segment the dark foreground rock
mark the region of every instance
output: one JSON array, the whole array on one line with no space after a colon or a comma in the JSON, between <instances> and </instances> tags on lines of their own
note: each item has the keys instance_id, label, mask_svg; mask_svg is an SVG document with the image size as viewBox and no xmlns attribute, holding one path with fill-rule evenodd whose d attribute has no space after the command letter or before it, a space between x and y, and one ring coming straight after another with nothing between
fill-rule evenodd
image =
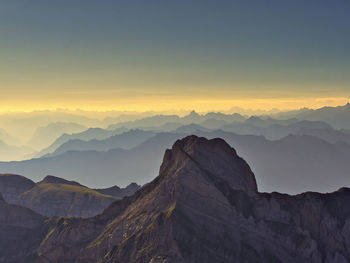
<instances>
[{"instance_id":1,"label":"dark foreground rock","mask_svg":"<svg viewBox=\"0 0 350 263\"><path fill-rule=\"evenodd\" d=\"M226 262L238 263L247 262L280 262L341 263L350 261L350 190L345 188L331 194L305 193L300 195L292 196L276 193L258 193L254 175L245 161L238 156L234 150L221 139L208 140L193 136L189 136L175 143L171 150L167 150L158 177L131 196L112 203L102 214L88 219L76 218L48 218L41 226L42 231L47 231L41 242L32 242L31 238L24 240L33 248L1 258L4 263L16 258L17 262L151 262L177 262L201 263ZM24 256L25 252L31 255L30 261Z\"/></svg>"}]
</instances>

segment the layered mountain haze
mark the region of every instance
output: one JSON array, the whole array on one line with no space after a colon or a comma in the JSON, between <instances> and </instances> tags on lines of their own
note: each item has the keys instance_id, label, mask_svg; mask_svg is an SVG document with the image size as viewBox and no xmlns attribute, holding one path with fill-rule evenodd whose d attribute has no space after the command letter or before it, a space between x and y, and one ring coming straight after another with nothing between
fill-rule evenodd
<instances>
[{"instance_id":1,"label":"layered mountain haze","mask_svg":"<svg viewBox=\"0 0 350 263\"><path fill-rule=\"evenodd\" d=\"M0 160L3 161L16 161L28 159L28 155L29 156L33 153L34 149L26 146L19 146L9 145L0 140Z\"/></svg>"},{"instance_id":2,"label":"layered mountain haze","mask_svg":"<svg viewBox=\"0 0 350 263\"><path fill-rule=\"evenodd\" d=\"M32 147L36 149L41 149L50 145L59 137L63 134L67 133L69 134L81 132L87 129L87 127L76 123L50 123L50 124L44 127L39 127L35 132L32 137L28 142L27 144Z\"/></svg>"},{"instance_id":3,"label":"layered mountain haze","mask_svg":"<svg viewBox=\"0 0 350 263\"><path fill-rule=\"evenodd\" d=\"M79 119L80 113L57 113L57 121L43 126L55 114L48 112L39 112L22 116L12 115L12 123L16 120L23 120L27 123L40 126L37 139L41 144L47 144L49 136L53 140L57 138L52 144L37 152L26 146L12 146L2 143L0 149L0 173L8 173L21 174L37 182L49 173L80 182L93 189L109 187L116 183L123 188L135 181L141 185L152 179L161 162L163 149L171 146L174 141L187 135L195 134L209 138L222 137L251 164L253 171L259 174L258 184L261 190L266 192L277 191L293 194L309 191L329 192L350 184L348 177L350 170L348 165L350 136L346 129L335 128L327 122L332 118L344 120L342 127L346 127L346 113L349 105L339 107L328 107L317 110L304 110L268 116L244 116L237 114L226 114L218 112L200 113L193 111L183 116L150 113L106 117L101 113L94 115L95 119L86 117ZM317 113L322 118L310 120L302 119L300 113L313 115ZM92 124L105 125L104 128L87 128ZM120 120L108 129L106 123ZM4 132L6 138L10 137L8 132ZM75 133L75 129L84 131ZM78 122L69 122L74 119Z\"/></svg>"},{"instance_id":4,"label":"layered mountain haze","mask_svg":"<svg viewBox=\"0 0 350 263\"><path fill-rule=\"evenodd\" d=\"M317 121L322 121L326 122L339 129L350 129L350 103L343 106L331 107L325 107L318 109L303 109L298 111L294 111L282 113L278 113L272 116L280 118L289 118L293 117L304 120Z\"/></svg>"},{"instance_id":5,"label":"layered mountain haze","mask_svg":"<svg viewBox=\"0 0 350 263\"><path fill-rule=\"evenodd\" d=\"M39 157L52 153L58 149L59 147L68 142L74 140L84 141L97 140L103 140L108 138L122 133L128 131L128 129L124 128L118 128L114 130L108 130L100 128L91 128L79 133L67 134L63 134L58 138L49 146L45 148L40 151L35 153L33 157Z\"/></svg>"},{"instance_id":6,"label":"layered mountain haze","mask_svg":"<svg viewBox=\"0 0 350 263\"><path fill-rule=\"evenodd\" d=\"M324 262L346 262L350 260L348 236L350 236L350 213L347 204L350 200L350 189L344 188L331 194L306 193L294 196L276 193L269 194L258 192L255 176L247 163L222 139L209 140L194 136L190 136L176 142L171 149L166 150L158 176L131 196L114 202L101 214L91 218L52 218L45 221L38 215L36 223L27 229L28 233L36 229L36 234L19 242L16 251L6 251L0 259L3 262L131 262L267 262L309 262L313 263ZM2 233L9 233L12 222L0 220ZM1 212L10 206L2 201ZM3 242L7 242L8 236L0 236ZM23 220L35 215L27 213ZM16 232L24 226L19 222ZM21 238L20 234L12 239Z\"/></svg>"},{"instance_id":7,"label":"layered mountain haze","mask_svg":"<svg viewBox=\"0 0 350 263\"><path fill-rule=\"evenodd\" d=\"M12 136L6 131L5 130L0 128L0 141L2 141L2 142L7 144L16 146L20 146L23 142L19 141L21 140Z\"/></svg>"},{"instance_id":8,"label":"layered mountain haze","mask_svg":"<svg viewBox=\"0 0 350 263\"><path fill-rule=\"evenodd\" d=\"M350 155L350 147L346 142L345 138L350 138L345 132L342 141L338 141L332 134L339 132L322 123L316 123L318 134L304 135L292 126L297 135L288 135L277 140L268 140L262 136L248 135L242 135L218 130L214 131L198 131L196 125L184 126L188 133L156 133L148 131L134 130L111 137L105 140L95 141L69 141L58 148L60 150L40 158L18 162L0 162L0 171L8 173L19 173L37 181L47 174L52 174L78 181L93 188L113 185L117 181L118 185L126 186L132 182L136 182L141 185L151 180L159 167L164 149L170 147L172 143L178 139L190 134L194 134L210 138L223 138L243 156L251 165L254 172L259 174L258 184L261 190L267 192L277 191L294 194L309 191L329 192L350 184L349 177L350 169L348 162ZM307 127L313 127L314 123L302 122ZM289 131L288 125L283 129ZM301 127L298 123L297 127Z\"/></svg>"},{"instance_id":9,"label":"layered mountain haze","mask_svg":"<svg viewBox=\"0 0 350 263\"><path fill-rule=\"evenodd\" d=\"M68 142L64 143L57 148L53 153L45 155L41 157L50 157L59 155L66 152L73 151L107 151L113 149L119 148L126 149L130 149L135 147L149 139L155 135L155 133L151 131L135 130L131 130L121 134L114 135L105 139L101 140L97 140L95 139L87 141L82 140L78 139L69 140Z\"/></svg>"}]
</instances>

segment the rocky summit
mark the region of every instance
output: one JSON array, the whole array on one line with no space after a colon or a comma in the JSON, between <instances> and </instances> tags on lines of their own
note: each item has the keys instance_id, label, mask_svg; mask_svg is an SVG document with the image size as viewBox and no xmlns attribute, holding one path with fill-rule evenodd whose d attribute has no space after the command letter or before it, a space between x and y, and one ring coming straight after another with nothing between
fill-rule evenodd
<instances>
[{"instance_id":1,"label":"rocky summit","mask_svg":"<svg viewBox=\"0 0 350 263\"><path fill-rule=\"evenodd\" d=\"M350 189L343 188L336 192L327 194L307 193L294 196L276 193L258 193L254 175L246 162L224 141L220 139L209 140L194 136L190 136L176 142L171 149L166 150L158 177L144 186L133 195L114 202L99 215L89 218L51 218L43 220L40 216L26 215L35 219L33 224L29 226L22 225L29 231L34 228L38 229L35 236L10 235L12 228L8 220L0 221L0 230L14 240L19 239L24 242L15 253L8 252L0 258L1 262L74 262L78 263L101 262L202 263L284 262L333 263L350 262Z\"/></svg>"}]
</instances>

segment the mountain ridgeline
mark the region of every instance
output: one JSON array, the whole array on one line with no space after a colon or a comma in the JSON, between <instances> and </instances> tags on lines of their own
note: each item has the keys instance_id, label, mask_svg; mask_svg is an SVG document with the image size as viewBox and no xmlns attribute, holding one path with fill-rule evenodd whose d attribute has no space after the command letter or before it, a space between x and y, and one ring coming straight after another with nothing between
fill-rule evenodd
<instances>
[{"instance_id":1,"label":"mountain ridgeline","mask_svg":"<svg viewBox=\"0 0 350 263\"><path fill-rule=\"evenodd\" d=\"M305 133L290 134L280 139L274 140L269 140L262 136L238 134L220 130L198 130L195 126L194 130L187 130L188 133L172 132L154 132L139 130L133 130L98 141L81 141L77 144L75 140L67 143L61 147L59 152L55 152L46 157L17 162L0 162L0 172L22 174L33 180L38 181L47 174L53 174L57 176L71 179L94 188L117 184L126 185L135 182L142 185L153 179L161 163L164 149L171 147L173 142L190 134L210 138L222 138L238 151L240 156L249 162L253 171L260 175L257 179L260 190L266 192L278 191L284 193L295 194L307 191L329 192L350 185L350 168L348 164L350 157L350 134L326 128L320 129L302 128ZM327 127L327 125L304 122L297 127Z\"/></svg>"},{"instance_id":2,"label":"mountain ridgeline","mask_svg":"<svg viewBox=\"0 0 350 263\"><path fill-rule=\"evenodd\" d=\"M91 189L76 182L67 180L53 176L47 176L41 181L36 183L22 176L11 174L0 174L0 190L3 200L11 204L20 205L29 208L38 213L45 216L73 216L90 217L100 213L113 202L125 196L131 195L141 187L134 182L125 188L120 188L116 186L104 189Z\"/></svg>"},{"instance_id":3,"label":"mountain ridgeline","mask_svg":"<svg viewBox=\"0 0 350 263\"><path fill-rule=\"evenodd\" d=\"M0 225L1 262L75 262L79 263L112 262L131 262L197 263L286 262L334 263L350 262L350 210L348 204L350 200L350 189L344 188L332 193L324 194L309 192L293 196L279 193L260 193L257 188L256 178L246 161L237 155L236 151L222 139L207 139L195 136L189 136L175 142L171 149L166 150L158 176L131 196L115 201L99 215L89 218L45 218L27 209L0 201ZM15 221L11 220L15 214L22 214ZM4 219L4 211L13 211ZM9 248L15 243L16 251Z\"/></svg>"}]
</instances>

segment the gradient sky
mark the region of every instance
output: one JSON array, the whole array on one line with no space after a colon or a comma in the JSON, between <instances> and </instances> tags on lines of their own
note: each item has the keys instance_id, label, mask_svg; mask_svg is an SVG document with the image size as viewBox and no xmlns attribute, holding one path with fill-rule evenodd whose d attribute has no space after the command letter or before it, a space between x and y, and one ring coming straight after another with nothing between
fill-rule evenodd
<instances>
[{"instance_id":1,"label":"gradient sky","mask_svg":"<svg viewBox=\"0 0 350 263\"><path fill-rule=\"evenodd\" d=\"M347 103L350 97L350 0L251 1L215 0L210 1L178 0L174 1L134 0L0 0L0 111L7 111L64 108L98 110L166 110L173 109L222 110L237 106L256 109L314 107Z\"/></svg>"}]
</instances>

